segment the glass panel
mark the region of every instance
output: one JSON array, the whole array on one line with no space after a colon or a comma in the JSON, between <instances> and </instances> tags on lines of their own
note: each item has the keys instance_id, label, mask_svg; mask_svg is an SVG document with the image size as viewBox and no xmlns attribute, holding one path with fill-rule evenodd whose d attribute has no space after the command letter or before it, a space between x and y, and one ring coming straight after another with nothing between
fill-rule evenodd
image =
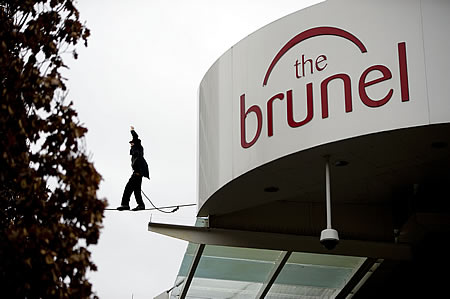
<instances>
[{"instance_id":1,"label":"glass panel","mask_svg":"<svg viewBox=\"0 0 450 299\"><path fill-rule=\"evenodd\" d=\"M266 250L217 246L206 246L203 253L186 297L192 299L212 298L216 299L229 298L254 298L266 281L282 252L273 250ZM331 255L316 254L293 252L275 281L266 297L272 299L305 298L309 299L320 298L334 298L350 279L366 258ZM176 286L171 293L171 299L178 298L191 265L198 245L194 244L189 244L182 262L176 282Z\"/></svg>"},{"instance_id":2,"label":"glass panel","mask_svg":"<svg viewBox=\"0 0 450 299\"><path fill-rule=\"evenodd\" d=\"M226 298L254 298L266 280L276 261L280 257L281 251L215 246L206 246L204 250L192 282L187 293L187 298L213 298L217 299ZM179 282L186 277L195 253L196 245L192 246L190 243L182 263L177 280ZM181 291L183 284L178 287L174 288L171 294L171 298L177 298Z\"/></svg>"},{"instance_id":3,"label":"glass panel","mask_svg":"<svg viewBox=\"0 0 450 299\"><path fill-rule=\"evenodd\" d=\"M244 281L224 280L220 280L200 278L194 278L187 295L186 298L193 299L206 299L204 298L218 299L235 298L242 299L255 298L258 292L262 285L262 283L248 282Z\"/></svg>"},{"instance_id":4,"label":"glass panel","mask_svg":"<svg viewBox=\"0 0 450 299\"><path fill-rule=\"evenodd\" d=\"M197 244L189 243L187 247L186 252L183 258L179 271L173 290L172 289L170 298L173 299L177 298L180 294L189 270L191 265L194 258L195 253L199 245Z\"/></svg>"},{"instance_id":5,"label":"glass panel","mask_svg":"<svg viewBox=\"0 0 450 299\"><path fill-rule=\"evenodd\" d=\"M186 277L191 265L194 258L194 256L198 246L198 244L189 243L187 247L186 252L183 258L178 275L178 277Z\"/></svg>"},{"instance_id":6,"label":"glass panel","mask_svg":"<svg viewBox=\"0 0 450 299\"><path fill-rule=\"evenodd\" d=\"M364 261L365 258L342 256L302 253L294 252L290 257L277 278L266 297L271 299L280 298L333 298L345 285Z\"/></svg>"}]
</instances>

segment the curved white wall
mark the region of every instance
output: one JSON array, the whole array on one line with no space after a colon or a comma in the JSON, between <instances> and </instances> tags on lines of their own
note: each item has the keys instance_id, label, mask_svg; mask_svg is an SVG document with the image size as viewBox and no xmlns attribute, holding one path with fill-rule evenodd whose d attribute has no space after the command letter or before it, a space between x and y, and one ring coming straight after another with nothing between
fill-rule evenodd
<instances>
[{"instance_id":1,"label":"curved white wall","mask_svg":"<svg viewBox=\"0 0 450 299\"><path fill-rule=\"evenodd\" d=\"M299 11L274 22L252 34L234 46L217 60L202 80L199 91L199 208L215 192L231 180L263 164L292 153L330 142L382 131L439 123L450 122L450 58L450 40L447 32L450 27L450 1L442 0L330 0L318 5Z\"/></svg>"}]
</instances>

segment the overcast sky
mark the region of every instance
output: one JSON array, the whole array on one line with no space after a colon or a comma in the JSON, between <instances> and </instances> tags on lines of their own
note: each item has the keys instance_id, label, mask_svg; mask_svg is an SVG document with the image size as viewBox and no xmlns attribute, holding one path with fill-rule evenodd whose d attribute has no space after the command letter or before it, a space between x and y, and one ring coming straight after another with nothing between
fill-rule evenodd
<instances>
[{"instance_id":1,"label":"overcast sky","mask_svg":"<svg viewBox=\"0 0 450 299\"><path fill-rule=\"evenodd\" d=\"M91 33L87 48L78 47L79 59L66 61L71 69L64 74L68 78L69 99L74 101L80 120L88 129L86 144L92 160L103 178L98 196L108 199L109 209L119 206L124 187L131 174L129 150L130 125L134 126L142 141L150 171L151 181L144 179L142 189L157 206L197 203L196 193L197 183L197 93L200 82L208 69L223 53L240 40L260 28L284 16L321 1L315 0L229 0L225 1L207 0L95 0L79 0L77 6ZM103 299L152 298L173 286L188 242L148 232L148 221L192 225L195 221L197 206L179 209L174 215L148 211L134 212L105 211L104 225L98 245L90 248L99 271L89 274L96 293ZM131 208L136 205L132 195ZM144 198L147 208L151 204Z\"/></svg>"}]
</instances>

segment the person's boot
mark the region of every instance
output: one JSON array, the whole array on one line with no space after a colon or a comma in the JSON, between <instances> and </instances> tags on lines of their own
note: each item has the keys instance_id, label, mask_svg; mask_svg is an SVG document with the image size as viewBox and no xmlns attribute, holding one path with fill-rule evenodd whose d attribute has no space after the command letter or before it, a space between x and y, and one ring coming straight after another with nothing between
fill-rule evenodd
<instances>
[{"instance_id":1,"label":"person's boot","mask_svg":"<svg viewBox=\"0 0 450 299\"><path fill-rule=\"evenodd\" d=\"M126 210L130 210L130 208L131 207L122 205L118 207L117 206L117 210L121 211Z\"/></svg>"},{"instance_id":2,"label":"person's boot","mask_svg":"<svg viewBox=\"0 0 450 299\"><path fill-rule=\"evenodd\" d=\"M132 209L132 211L134 211L145 210L145 206L143 205L138 205L138 206Z\"/></svg>"}]
</instances>

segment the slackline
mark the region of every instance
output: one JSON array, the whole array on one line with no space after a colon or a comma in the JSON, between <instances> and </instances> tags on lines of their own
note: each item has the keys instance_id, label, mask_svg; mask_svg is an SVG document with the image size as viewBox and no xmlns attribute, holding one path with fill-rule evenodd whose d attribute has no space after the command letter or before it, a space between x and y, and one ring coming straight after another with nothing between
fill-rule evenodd
<instances>
[{"instance_id":1,"label":"slackline","mask_svg":"<svg viewBox=\"0 0 450 299\"><path fill-rule=\"evenodd\" d=\"M176 208L180 208L182 207L193 206L197 204L185 204L183 205L175 205L171 206L159 207L147 208L143 210L133 211L131 209L129 210L123 210L119 212L127 211L134 212L135 212L147 210L156 210L161 209ZM120 211L115 208L106 208L105 210Z\"/></svg>"},{"instance_id":2,"label":"slackline","mask_svg":"<svg viewBox=\"0 0 450 299\"><path fill-rule=\"evenodd\" d=\"M193 206L197 204L191 204L177 205L161 207L156 207L150 199L144 192L145 191L141 190L142 193L150 203L153 207L154 208L141 209L144 210L157 210L163 213L167 213L168 214L176 212L181 207ZM121 210L109 208L104 209L107 210L114 210L122 212L123 211L128 211L137 212L130 209L128 210ZM162 209L167 209L170 208L175 208L171 211L166 211ZM142 210L138 210L136 211L140 211Z\"/></svg>"}]
</instances>

